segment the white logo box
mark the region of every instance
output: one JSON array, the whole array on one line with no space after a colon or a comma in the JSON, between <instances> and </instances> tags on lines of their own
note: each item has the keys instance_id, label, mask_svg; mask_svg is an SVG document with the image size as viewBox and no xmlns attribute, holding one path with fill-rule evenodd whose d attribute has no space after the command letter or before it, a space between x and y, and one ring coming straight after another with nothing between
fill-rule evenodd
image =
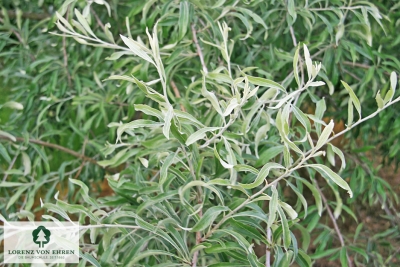
<instances>
[{"instance_id":1,"label":"white logo box","mask_svg":"<svg viewBox=\"0 0 400 267\"><path fill-rule=\"evenodd\" d=\"M46 222L34 221L32 222L4 222L4 263L31 263L35 264L46 263L79 263L79 222Z\"/></svg>"}]
</instances>

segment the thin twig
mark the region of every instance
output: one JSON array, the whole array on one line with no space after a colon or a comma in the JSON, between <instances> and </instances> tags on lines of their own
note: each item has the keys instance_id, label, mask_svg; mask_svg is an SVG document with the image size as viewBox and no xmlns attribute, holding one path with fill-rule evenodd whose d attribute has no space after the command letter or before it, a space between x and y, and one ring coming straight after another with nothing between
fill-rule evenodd
<instances>
[{"instance_id":1,"label":"thin twig","mask_svg":"<svg viewBox=\"0 0 400 267\"><path fill-rule=\"evenodd\" d=\"M222 136L223 133L235 122L237 115L235 117L230 119L222 129L215 135L210 139L206 141L203 145L200 146L200 148L204 148L210 145L213 141Z\"/></svg>"},{"instance_id":2,"label":"thin twig","mask_svg":"<svg viewBox=\"0 0 400 267\"><path fill-rule=\"evenodd\" d=\"M358 63L354 63L349 61L342 61L341 63L345 65L356 67L362 68L365 69L370 69L371 67L370 65Z\"/></svg>"},{"instance_id":3,"label":"thin twig","mask_svg":"<svg viewBox=\"0 0 400 267\"><path fill-rule=\"evenodd\" d=\"M320 195L325 206L329 216L332 222L336 233L339 239L342 248L346 246L342 235L340 230L338 226L335 218L330 207L328 202L326 198L319 187L317 183L315 183L315 185L320 194ZM347 254L347 250L346 253L348 264L351 267L352 267L352 263L348 255Z\"/></svg>"},{"instance_id":4,"label":"thin twig","mask_svg":"<svg viewBox=\"0 0 400 267\"><path fill-rule=\"evenodd\" d=\"M208 70L205 64L204 59L200 45L199 45L197 37L196 32L195 26L192 24L191 26L193 38L193 40L196 46L197 53L200 59L203 70L206 75L208 72Z\"/></svg>"},{"instance_id":5,"label":"thin twig","mask_svg":"<svg viewBox=\"0 0 400 267\"><path fill-rule=\"evenodd\" d=\"M310 8L307 10L312 11L335 11L336 9L345 10L353 10L365 8L365 6L356 6L352 7L342 7L328 8L330 7L326 8Z\"/></svg>"},{"instance_id":6,"label":"thin twig","mask_svg":"<svg viewBox=\"0 0 400 267\"><path fill-rule=\"evenodd\" d=\"M25 45L24 41L21 36L16 30L13 29L11 30L13 34L17 37L18 41L23 45Z\"/></svg>"},{"instance_id":7,"label":"thin twig","mask_svg":"<svg viewBox=\"0 0 400 267\"><path fill-rule=\"evenodd\" d=\"M79 225L79 229L81 230L97 228L119 228L136 229L141 229L143 228L139 226L129 225L111 224L98 224L94 225ZM160 228L162 228L162 226L157 226Z\"/></svg>"},{"instance_id":8,"label":"thin twig","mask_svg":"<svg viewBox=\"0 0 400 267\"><path fill-rule=\"evenodd\" d=\"M64 152L73 156L80 159L87 161L91 163L99 166L103 168L103 167L98 164L98 163L99 162L94 159L81 154L77 152L62 146L56 144L45 142L40 140L32 139L28 139L29 143L37 144L40 145L58 150ZM24 138L19 137L15 137L16 141L21 142L25 142ZM10 140L7 136L0 135L0 139L6 140Z\"/></svg>"},{"instance_id":9,"label":"thin twig","mask_svg":"<svg viewBox=\"0 0 400 267\"><path fill-rule=\"evenodd\" d=\"M30 19L35 20L40 20L47 19L51 17L51 15L47 13L35 13L23 12L21 15L22 18ZM7 14L9 18L13 19L17 17L17 16L15 11L7 10ZM1 12L0 15L1 18L3 16Z\"/></svg>"},{"instance_id":10,"label":"thin twig","mask_svg":"<svg viewBox=\"0 0 400 267\"><path fill-rule=\"evenodd\" d=\"M299 53L298 57L300 65L301 79L301 81L299 86L301 89L304 85L304 74L303 61L301 56ZM297 40L295 36L294 30L292 26L289 27L290 31L294 47L295 47L298 45ZM291 109L291 111L294 105L295 107L299 98L300 94L298 94L295 98L292 105ZM288 125L291 125L292 116L293 116L291 112L288 123ZM294 67L298 68L298 64ZM282 154L281 155L282 157Z\"/></svg>"},{"instance_id":11,"label":"thin twig","mask_svg":"<svg viewBox=\"0 0 400 267\"><path fill-rule=\"evenodd\" d=\"M67 79L69 88L72 88L72 79L68 69L68 58L66 48L66 36L63 36L62 39L62 47L63 53L64 67L67 75ZM68 20L68 10L66 13L66 20Z\"/></svg>"},{"instance_id":12,"label":"thin twig","mask_svg":"<svg viewBox=\"0 0 400 267\"><path fill-rule=\"evenodd\" d=\"M86 162L87 161L83 160L80 166L78 171L74 177L74 179L77 179L79 176ZM84 156L85 152L85 150L87 142L87 138L85 138L82 149L82 151L81 155Z\"/></svg>"},{"instance_id":13,"label":"thin twig","mask_svg":"<svg viewBox=\"0 0 400 267\"><path fill-rule=\"evenodd\" d=\"M18 156L18 153L17 153L12 160L8 168L3 177L3 182L6 181L7 177L8 177L8 173L7 172L11 170L13 167L15 163Z\"/></svg>"},{"instance_id":14,"label":"thin twig","mask_svg":"<svg viewBox=\"0 0 400 267\"><path fill-rule=\"evenodd\" d=\"M344 68L341 68L343 71L344 72L351 76L352 77L356 80L359 81L361 81L361 78L360 78L351 72L347 70L347 69L343 67Z\"/></svg>"},{"instance_id":15,"label":"thin twig","mask_svg":"<svg viewBox=\"0 0 400 267\"><path fill-rule=\"evenodd\" d=\"M192 267L196 267L197 265L198 258L199 252L199 250L196 250L193 255L192 263ZM197 231L199 232L196 232L196 245L200 244L202 241L201 232Z\"/></svg>"},{"instance_id":16,"label":"thin twig","mask_svg":"<svg viewBox=\"0 0 400 267\"><path fill-rule=\"evenodd\" d=\"M100 19L97 14L91 6L90 10L91 8L91 11L93 14L96 20L98 25L101 27L103 31L105 30L105 26Z\"/></svg>"},{"instance_id":17,"label":"thin twig","mask_svg":"<svg viewBox=\"0 0 400 267\"><path fill-rule=\"evenodd\" d=\"M297 45L297 42L294 31L292 26L289 27L289 28L293 43L294 47L298 46Z\"/></svg>"},{"instance_id":18,"label":"thin twig","mask_svg":"<svg viewBox=\"0 0 400 267\"><path fill-rule=\"evenodd\" d=\"M189 170L194 180L198 180L197 179L192 162L188 155L186 150L184 146L182 144L182 150L188 162L189 168ZM197 186L198 193L197 196L197 200L198 204L202 205L203 200L202 202L203 191L201 186ZM192 262L192 267L196 267L197 265L199 250L196 250L193 255ZM202 242L202 238L201 233L199 230L197 233L196 231L196 245L200 244ZM202 209L200 209L199 213L199 217L201 218L203 214L202 211Z\"/></svg>"},{"instance_id":19,"label":"thin twig","mask_svg":"<svg viewBox=\"0 0 400 267\"><path fill-rule=\"evenodd\" d=\"M326 142L327 143L331 142L332 140L340 136L354 128L356 126L360 124L365 121L374 117L379 113L388 107L400 101L400 97L399 97L394 100L393 100L387 105L386 105L381 109L379 109L373 113L366 117L357 121L357 122L351 125L351 127L349 127L340 132L329 138Z\"/></svg>"},{"instance_id":20,"label":"thin twig","mask_svg":"<svg viewBox=\"0 0 400 267\"><path fill-rule=\"evenodd\" d=\"M267 239L269 243L269 244L266 245L266 262L265 266L268 267L272 266L271 265L271 258L270 260L271 254L271 250L270 246L271 242L271 228L267 226Z\"/></svg>"},{"instance_id":21,"label":"thin twig","mask_svg":"<svg viewBox=\"0 0 400 267\"><path fill-rule=\"evenodd\" d=\"M174 92L176 98L181 98L181 96L179 90L176 85L174 81L172 80L171 79L170 84ZM184 104L180 104L181 110L185 112L186 112L186 110L184 106L182 105Z\"/></svg>"}]
</instances>

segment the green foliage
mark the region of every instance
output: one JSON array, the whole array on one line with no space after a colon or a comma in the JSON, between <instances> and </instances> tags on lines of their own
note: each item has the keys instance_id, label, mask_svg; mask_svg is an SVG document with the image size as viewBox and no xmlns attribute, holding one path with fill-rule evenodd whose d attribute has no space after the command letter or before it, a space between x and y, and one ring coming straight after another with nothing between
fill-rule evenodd
<instances>
[{"instance_id":1,"label":"green foliage","mask_svg":"<svg viewBox=\"0 0 400 267\"><path fill-rule=\"evenodd\" d=\"M397 257L395 241L400 232L394 227L372 237L359 222L355 232L346 232L340 221L357 220L356 205L380 206L388 210L389 221L397 223L398 215L390 211L399 200L390 185L377 174L378 170L366 155L370 147L381 143L386 161L398 163L400 149L398 108L391 106L400 101L397 84L400 62L393 54L400 41L396 33L400 18L399 4L383 1L255 1L72 1L41 1L37 4L14 2L3 4L0 31L0 77L7 100L0 101L0 169L2 173L0 210L5 219L74 219L85 225L82 243L92 243L90 252L81 251L82 262L98 266L287 266L295 262L300 266L309 266L322 259L336 260L344 266L355 264L388 265ZM114 193L99 196L95 192L105 191L103 178ZM341 144L333 142L343 136L349 141Z\"/></svg>"}]
</instances>

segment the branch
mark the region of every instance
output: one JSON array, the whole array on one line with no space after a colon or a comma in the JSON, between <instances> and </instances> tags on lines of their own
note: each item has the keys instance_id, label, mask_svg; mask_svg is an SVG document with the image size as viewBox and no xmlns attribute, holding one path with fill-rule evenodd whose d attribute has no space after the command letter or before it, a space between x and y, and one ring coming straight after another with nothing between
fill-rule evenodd
<instances>
[{"instance_id":1,"label":"branch","mask_svg":"<svg viewBox=\"0 0 400 267\"><path fill-rule=\"evenodd\" d=\"M23 18L35 20L41 20L46 19L51 17L51 14L45 13L33 13L25 12L21 14L22 19ZM16 18L17 17L16 12L11 10L7 10L7 16L12 19ZM0 13L0 18L3 17L2 13Z\"/></svg>"},{"instance_id":2,"label":"branch","mask_svg":"<svg viewBox=\"0 0 400 267\"><path fill-rule=\"evenodd\" d=\"M71 155L75 157L99 166L103 168L105 167L100 166L96 160L90 157L89 157L67 148L56 144L50 143L35 139L28 139L29 143L37 144L43 146L55 149L66 153ZM19 137L15 137L16 141L21 142L25 142L24 138ZM7 136L0 135L0 139L6 140L10 140Z\"/></svg>"},{"instance_id":3,"label":"branch","mask_svg":"<svg viewBox=\"0 0 400 267\"><path fill-rule=\"evenodd\" d=\"M297 42L294 31L292 26L289 27L289 28L293 43L294 47L298 46L297 45Z\"/></svg>"},{"instance_id":4,"label":"branch","mask_svg":"<svg viewBox=\"0 0 400 267\"><path fill-rule=\"evenodd\" d=\"M195 43L198 56L199 56L204 73L207 74L208 72L208 70L205 64L204 59L200 45L199 45L197 37L196 32L195 26L192 24L191 26L193 38L194 43Z\"/></svg>"},{"instance_id":5,"label":"branch","mask_svg":"<svg viewBox=\"0 0 400 267\"><path fill-rule=\"evenodd\" d=\"M194 180L198 180L197 179L193 165L191 160L188 155L184 146L182 144L182 151L184 154L188 162L189 168L189 170ZM197 196L197 200L198 204L202 205L203 200L202 202L203 191L201 186L197 186L198 193ZM199 250L196 250L193 255L191 267L197 267L198 256L199 254ZM202 242L202 238L201 233L202 232L198 231L196 233L196 245L200 244ZM201 219L203 215L202 211L202 207L199 212L199 216Z\"/></svg>"},{"instance_id":6,"label":"branch","mask_svg":"<svg viewBox=\"0 0 400 267\"><path fill-rule=\"evenodd\" d=\"M9 166L7 171L8 171L12 169L14 165L18 155L18 152L14 157ZM8 174L6 171L3 178L3 182L5 182L8 176Z\"/></svg>"},{"instance_id":7,"label":"branch","mask_svg":"<svg viewBox=\"0 0 400 267\"><path fill-rule=\"evenodd\" d=\"M325 143L326 144L330 142L334 139L340 136L354 128L356 126L360 124L365 121L374 117L382 111L395 103L400 101L400 97L399 97L390 102L381 109L379 109L373 113L366 117L357 121L357 122L351 125L351 127L349 127L328 139ZM309 151L306 155L310 153Z\"/></svg>"},{"instance_id":8,"label":"branch","mask_svg":"<svg viewBox=\"0 0 400 267\"><path fill-rule=\"evenodd\" d=\"M181 96L179 90L176 85L174 81L172 80L171 79L170 84L174 92L176 98L181 98ZM181 110L185 112L186 112L186 110L184 106L182 105L184 104L180 104Z\"/></svg>"},{"instance_id":9,"label":"branch","mask_svg":"<svg viewBox=\"0 0 400 267\"><path fill-rule=\"evenodd\" d=\"M369 69L372 67L369 65L359 63L355 63L348 61L342 61L341 63L345 65L358 67L365 69Z\"/></svg>"},{"instance_id":10,"label":"branch","mask_svg":"<svg viewBox=\"0 0 400 267\"><path fill-rule=\"evenodd\" d=\"M104 32L105 26L100 19L97 14L91 6L90 10L91 8L91 11L93 14L97 22L97 23L102 29Z\"/></svg>"},{"instance_id":11,"label":"branch","mask_svg":"<svg viewBox=\"0 0 400 267\"><path fill-rule=\"evenodd\" d=\"M271 240L271 228L267 226L267 239L269 243L267 246L266 244L266 262L265 266L268 267L272 266L271 265L271 250L270 245L272 243Z\"/></svg>"},{"instance_id":12,"label":"branch","mask_svg":"<svg viewBox=\"0 0 400 267\"><path fill-rule=\"evenodd\" d=\"M335 218L331 210L327 200L326 198L319 187L317 183L315 183L315 185L320 194L326 208L329 216L332 222L336 233L339 239L341 246L341 247L345 247L344 239L338 226ZM347 250L346 253L348 264L351 267L352 267L352 263L348 255L347 254Z\"/></svg>"},{"instance_id":13,"label":"branch","mask_svg":"<svg viewBox=\"0 0 400 267\"><path fill-rule=\"evenodd\" d=\"M80 166L78 171L74 177L74 179L77 179L79 176L82 170L85 165L85 161L83 160ZM86 146L87 142L87 138L85 138L82 149L82 151L81 155L84 156Z\"/></svg>"},{"instance_id":14,"label":"branch","mask_svg":"<svg viewBox=\"0 0 400 267\"><path fill-rule=\"evenodd\" d=\"M66 36L63 36L62 39L62 47L63 53L64 65L67 76L67 79L69 88L72 88L72 79L68 69L68 58L66 48ZM66 16L66 20L68 20L68 12L67 10Z\"/></svg>"},{"instance_id":15,"label":"branch","mask_svg":"<svg viewBox=\"0 0 400 267\"><path fill-rule=\"evenodd\" d=\"M210 139L206 141L203 145L200 146L200 148L204 148L208 146L216 139L222 136L222 135L235 121L237 117L237 113L235 116L235 118L229 120L227 124L215 135Z\"/></svg>"}]
</instances>

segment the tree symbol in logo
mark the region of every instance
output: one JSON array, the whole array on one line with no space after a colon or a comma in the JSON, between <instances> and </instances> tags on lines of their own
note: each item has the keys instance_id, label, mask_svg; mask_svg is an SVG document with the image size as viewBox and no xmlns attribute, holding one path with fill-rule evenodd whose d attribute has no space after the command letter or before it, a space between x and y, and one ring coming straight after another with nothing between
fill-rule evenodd
<instances>
[{"instance_id":1,"label":"tree symbol in logo","mask_svg":"<svg viewBox=\"0 0 400 267\"><path fill-rule=\"evenodd\" d=\"M45 244L49 243L51 234L51 232L43 226L39 226L39 227L32 231L33 241L34 243L39 245L39 248L43 248L44 244Z\"/></svg>"}]
</instances>

